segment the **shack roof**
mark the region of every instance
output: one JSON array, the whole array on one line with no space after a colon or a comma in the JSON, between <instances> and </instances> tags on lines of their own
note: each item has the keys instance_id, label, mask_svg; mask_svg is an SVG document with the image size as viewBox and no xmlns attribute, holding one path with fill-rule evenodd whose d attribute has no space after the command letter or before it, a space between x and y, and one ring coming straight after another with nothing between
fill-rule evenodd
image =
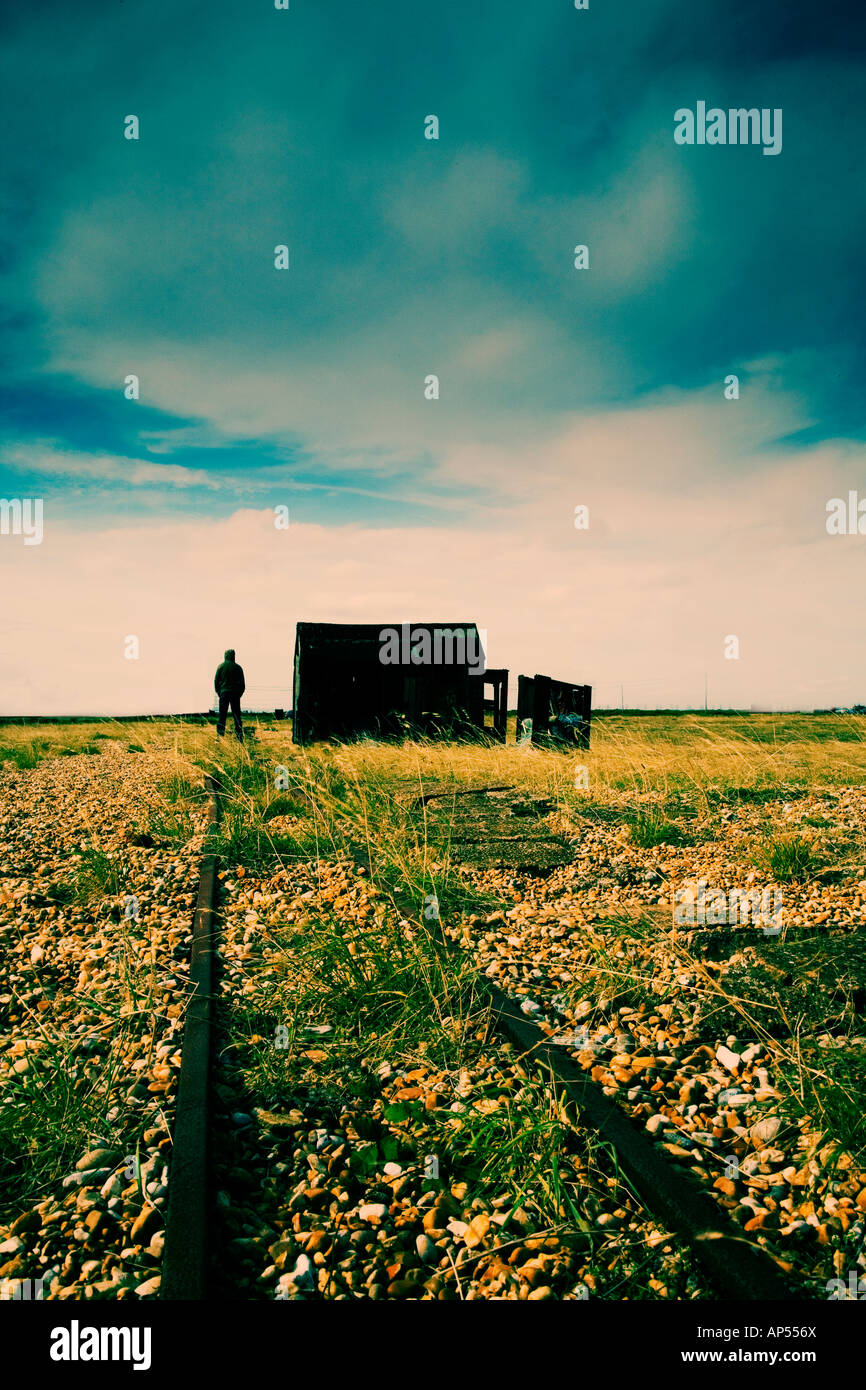
<instances>
[{"instance_id":1,"label":"shack roof","mask_svg":"<svg viewBox=\"0 0 866 1390\"><path fill-rule=\"evenodd\" d=\"M437 629L470 632L478 632L476 623L456 622L408 622L351 624L333 623L298 622L296 626L296 642L306 645L315 643L379 641L382 631L394 629L399 633L405 624L412 632Z\"/></svg>"}]
</instances>

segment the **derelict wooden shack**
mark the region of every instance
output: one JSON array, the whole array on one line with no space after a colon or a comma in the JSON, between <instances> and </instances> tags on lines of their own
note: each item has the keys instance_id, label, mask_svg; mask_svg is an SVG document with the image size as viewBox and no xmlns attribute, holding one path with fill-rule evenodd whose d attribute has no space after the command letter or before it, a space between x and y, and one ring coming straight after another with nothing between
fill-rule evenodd
<instances>
[{"instance_id":1,"label":"derelict wooden shack","mask_svg":"<svg viewBox=\"0 0 866 1390\"><path fill-rule=\"evenodd\" d=\"M518 680L517 741L526 739L532 743L563 747L574 746L586 749L590 746L592 686L575 685L537 674L533 677L519 675Z\"/></svg>"},{"instance_id":2,"label":"derelict wooden shack","mask_svg":"<svg viewBox=\"0 0 866 1390\"><path fill-rule=\"evenodd\" d=\"M394 624L331 624L298 622L294 656L293 741L299 744L328 739L349 740L360 737L388 738L418 734L429 737L489 737L505 742L508 671L486 669L480 635L475 624L398 623Z\"/></svg>"}]
</instances>

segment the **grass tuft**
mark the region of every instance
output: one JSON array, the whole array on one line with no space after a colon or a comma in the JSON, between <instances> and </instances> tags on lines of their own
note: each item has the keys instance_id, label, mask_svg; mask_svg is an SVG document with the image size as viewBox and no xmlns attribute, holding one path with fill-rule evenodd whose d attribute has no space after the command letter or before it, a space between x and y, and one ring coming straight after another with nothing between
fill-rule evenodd
<instances>
[{"instance_id":1,"label":"grass tuft","mask_svg":"<svg viewBox=\"0 0 866 1390\"><path fill-rule=\"evenodd\" d=\"M755 856L755 864L772 874L778 882L785 882L812 878L820 867L820 862L816 856L810 842L803 837L795 834L786 834L769 837L758 849Z\"/></svg>"},{"instance_id":2,"label":"grass tuft","mask_svg":"<svg viewBox=\"0 0 866 1390\"><path fill-rule=\"evenodd\" d=\"M629 834L632 842L642 848L652 848L662 845L677 845L688 843L688 838L680 828L668 820L656 808L646 812L638 810L629 821Z\"/></svg>"}]
</instances>

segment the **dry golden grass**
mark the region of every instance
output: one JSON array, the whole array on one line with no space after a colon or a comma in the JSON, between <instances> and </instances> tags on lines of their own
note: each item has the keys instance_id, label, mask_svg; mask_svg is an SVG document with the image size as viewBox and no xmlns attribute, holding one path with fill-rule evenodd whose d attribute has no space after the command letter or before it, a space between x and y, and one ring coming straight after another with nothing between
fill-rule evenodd
<instances>
[{"instance_id":1,"label":"dry golden grass","mask_svg":"<svg viewBox=\"0 0 866 1390\"><path fill-rule=\"evenodd\" d=\"M250 753L256 761L287 765L311 758L329 761L352 781L359 776L376 784L434 780L456 783L509 783L541 795L561 796L574 789L576 766L587 766L591 800L622 799L623 795L653 798L679 792L704 797L708 792L740 788L768 791L775 787L859 785L866 779L866 717L793 715L718 716L685 714L652 716L609 716L595 720L590 751L567 753L515 746L410 742L390 744L364 740L346 745L316 745L307 751L292 744L290 725L248 715L247 722L259 735L243 752L229 735L217 745L214 728L167 720L124 722L106 720L83 724L8 725L0 728L0 759L31 767L42 757L97 752L106 740L117 740L120 746L173 753L182 769L212 765L233 768ZM509 739L514 737L514 719L510 720Z\"/></svg>"}]
</instances>

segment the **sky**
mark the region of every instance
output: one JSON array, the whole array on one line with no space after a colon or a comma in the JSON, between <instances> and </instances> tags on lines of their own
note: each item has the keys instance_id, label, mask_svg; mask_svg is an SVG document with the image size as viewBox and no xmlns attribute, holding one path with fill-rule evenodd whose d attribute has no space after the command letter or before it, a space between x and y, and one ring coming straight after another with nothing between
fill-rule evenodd
<instances>
[{"instance_id":1,"label":"sky","mask_svg":"<svg viewBox=\"0 0 866 1390\"><path fill-rule=\"evenodd\" d=\"M475 622L487 631L487 664L520 672L592 684L596 706L709 706L807 708L866 702L862 534L828 534L828 502L866 499L864 456L866 144L866 10L853 4L794 0L593 0L581 11L568 0L442 0L434 6L313 0L158 0L43 2L0 18L0 104L6 134L0 164L0 500L43 508L40 539L0 511L0 714L126 714L204 710L212 704L213 670L230 645L245 668L250 708L289 707L295 622ZM677 144L674 113L698 105L782 111L780 153L754 145ZM275 268L275 247L288 246L289 269Z\"/></svg>"}]
</instances>

